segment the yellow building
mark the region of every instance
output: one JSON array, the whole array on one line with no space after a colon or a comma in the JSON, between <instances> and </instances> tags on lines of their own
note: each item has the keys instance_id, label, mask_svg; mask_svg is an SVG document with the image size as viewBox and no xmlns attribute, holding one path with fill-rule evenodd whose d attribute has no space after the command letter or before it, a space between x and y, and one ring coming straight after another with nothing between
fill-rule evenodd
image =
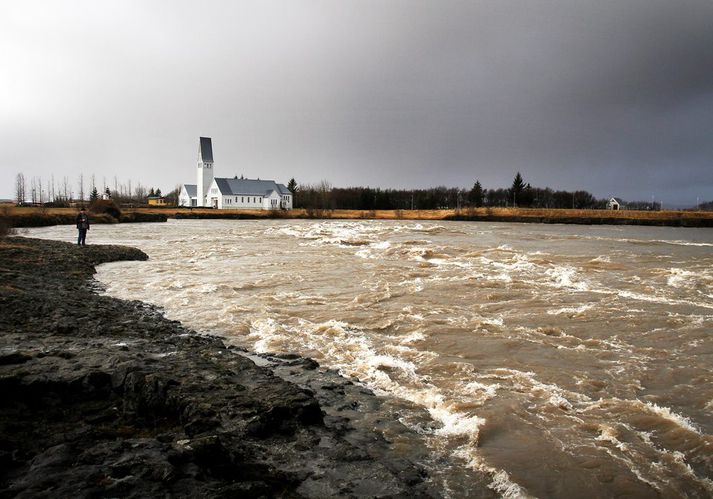
<instances>
[{"instance_id":1,"label":"yellow building","mask_svg":"<svg viewBox=\"0 0 713 499\"><path fill-rule=\"evenodd\" d=\"M163 206L167 205L167 203L166 198L162 197L152 196L154 197L148 197L148 204L154 206Z\"/></svg>"}]
</instances>

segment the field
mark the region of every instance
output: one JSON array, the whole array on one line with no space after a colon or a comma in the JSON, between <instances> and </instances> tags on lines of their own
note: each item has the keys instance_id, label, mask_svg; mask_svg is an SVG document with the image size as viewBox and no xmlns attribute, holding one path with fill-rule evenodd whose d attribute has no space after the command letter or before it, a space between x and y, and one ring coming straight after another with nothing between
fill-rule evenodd
<instances>
[{"instance_id":1,"label":"field","mask_svg":"<svg viewBox=\"0 0 713 499\"><path fill-rule=\"evenodd\" d=\"M466 208L457 210L342 210L299 209L271 212L256 210L218 210L207 208L140 207L136 208L122 208L122 221L160 221L163 217L184 219L201 218L252 219L258 218L365 219L442 220L525 222L548 223L656 225L713 227L713 212L695 211L662 211L539 209L517 208ZM5 207L0 208L0 218L5 218L14 227L73 223L78 209L71 208ZM117 222L104 214L94 215L90 214L95 223Z\"/></svg>"}]
</instances>

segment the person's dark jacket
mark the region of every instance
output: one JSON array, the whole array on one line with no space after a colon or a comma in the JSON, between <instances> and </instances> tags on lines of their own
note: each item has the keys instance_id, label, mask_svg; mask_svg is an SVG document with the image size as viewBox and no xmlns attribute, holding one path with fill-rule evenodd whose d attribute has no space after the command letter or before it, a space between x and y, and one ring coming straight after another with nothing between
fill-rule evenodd
<instances>
[{"instance_id":1,"label":"person's dark jacket","mask_svg":"<svg viewBox=\"0 0 713 499\"><path fill-rule=\"evenodd\" d=\"M81 229L88 230L90 225L88 216L86 213L82 213L80 212L77 216L76 220L77 228L81 230Z\"/></svg>"}]
</instances>

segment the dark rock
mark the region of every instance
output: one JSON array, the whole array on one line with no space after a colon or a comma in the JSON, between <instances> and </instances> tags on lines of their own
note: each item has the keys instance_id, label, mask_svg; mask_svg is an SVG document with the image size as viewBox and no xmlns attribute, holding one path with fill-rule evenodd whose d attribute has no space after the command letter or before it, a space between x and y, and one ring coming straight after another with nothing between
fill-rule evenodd
<instances>
[{"instance_id":1,"label":"dark rock","mask_svg":"<svg viewBox=\"0 0 713 499\"><path fill-rule=\"evenodd\" d=\"M13 268L13 273L3 273L0 293L0 363L0 497L276 497L406 497L436 496L428 489L425 471L414 463L426 461L427 452L419 436L405 429L374 394L330 371L320 370L316 362L293 355L265 356L267 366L258 367L241 348L228 348L217 338L192 333L177 322L166 320L158 309L137 301L128 302L98 295L91 279L96 264L119 260L146 260L146 255L136 249L111 246L78 247L68 243L14 238L0 240L0 268ZM389 434L398 433L402 441L411 438L410 455L394 454L376 421L390 421Z\"/></svg>"},{"instance_id":2,"label":"dark rock","mask_svg":"<svg viewBox=\"0 0 713 499\"><path fill-rule=\"evenodd\" d=\"M32 356L21 352L14 352L4 355L0 355L0 365L21 364L28 361L32 359Z\"/></svg>"}]
</instances>

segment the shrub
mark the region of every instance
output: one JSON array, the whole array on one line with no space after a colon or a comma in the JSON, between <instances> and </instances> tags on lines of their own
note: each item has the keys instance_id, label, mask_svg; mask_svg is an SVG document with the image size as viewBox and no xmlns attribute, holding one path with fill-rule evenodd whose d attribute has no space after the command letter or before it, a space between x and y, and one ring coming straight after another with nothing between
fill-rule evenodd
<instances>
[{"instance_id":1,"label":"shrub","mask_svg":"<svg viewBox=\"0 0 713 499\"><path fill-rule=\"evenodd\" d=\"M376 214L375 210L364 210L360 212L360 218L365 219L374 219L376 218Z\"/></svg>"},{"instance_id":2,"label":"shrub","mask_svg":"<svg viewBox=\"0 0 713 499\"><path fill-rule=\"evenodd\" d=\"M15 233L15 229L13 229L5 219L0 219L0 238L3 237L14 234Z\"/></svg>"},{"instance_id":3,"label":"shrub","mask_svg":"<svg viewBox=\"0 0 713 499\"><path fill-rule=\"evenodd\" d=\"M69 208L71 204L67 201L61 200L56 200L54 201L45 203L44 206L50 208Z\"/></svg>"},{"instance_id":4,"label":"shrub","mask_svg":"<svg viewBox=\"0 0 713 499\"><path fill-rule=\"evenodd\" d=\"M287 211L285 210L279 209L281 210L270 210L267 217L275 219L280 219L289 218Z\"/></svg>"},{"instance_id":5,"label":"shrub","mask_svg":"<svg viewBox=\"0 0 713 499\"><path fill-rule=\"evenodd\" d=\"M118 220L121 216L121 212L120 208L116 205L114 201L110 199L108 200L97 199L90 204L89 209L91 213L96 214L106 214Z\"/></svg>"},{"instance_id":6,"label":"shrub","mask_svg":"<svg viewBox=\"0 0 713 499\"><path fill-rule=\"evenodd\" d=\"M13 234L15 231L12 226L10 218L10 213L7 208L3 207L4 208L0 208L0 237L4 237Z\"/></svg>"}]
</instances>

